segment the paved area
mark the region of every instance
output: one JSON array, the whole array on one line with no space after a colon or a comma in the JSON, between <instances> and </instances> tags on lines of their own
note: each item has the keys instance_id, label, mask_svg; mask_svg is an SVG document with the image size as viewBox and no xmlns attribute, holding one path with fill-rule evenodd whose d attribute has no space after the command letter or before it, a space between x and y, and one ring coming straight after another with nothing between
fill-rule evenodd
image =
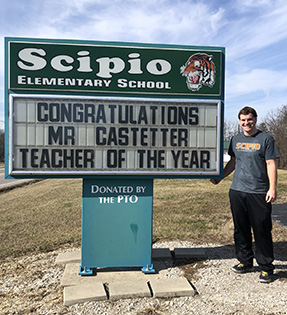
<instances>
[{"instance_id":1,"label":"paved area","mask_svg":"<svg viewBox=\"0 0 287 315\"><path fill-rule=\"evenodd\" d=\"M3 191L11 189L16 187L20 187L24 185L26 185L34 181L38 181L34 179L5 179L5 173L4 168L0 168L0 192Z\"/></svg>"},{"instance_id":2,"label":"paved area","mask_svg":"<svg viewBox=\"0 0 287 315\"><path fill-rule=\"evenodd\" d=\"M61 283L63 289L64 305L71 305L90 301L109 300L115 300L127 298L154 297L166 297L194 296L196 293L191 283L184 277L177 277L167 278L168 269L172 266L173 259L181 258L207 259L204 249L198 248L186 248L174 249L173 253L167 248L162 249L153 249L153 263L156 273L154 274L145 274L138 268L105 268L97 270L96 276L80 276L78 273L81 260L81 255L80 250L72 252L60 253L56 259L56 264L64 264L65 268Z\"/></svg>"},{"instance_id":3,"label":"paved area","mask_svg":"<svg viewBox=\"0 0 287 315\"><path fill-rule=\"evenodd\" d=\"M273 220L287 228L287 203L283 203L281 204L273 204L272 207L272 218Z\"/></svg>"}]
</instances>

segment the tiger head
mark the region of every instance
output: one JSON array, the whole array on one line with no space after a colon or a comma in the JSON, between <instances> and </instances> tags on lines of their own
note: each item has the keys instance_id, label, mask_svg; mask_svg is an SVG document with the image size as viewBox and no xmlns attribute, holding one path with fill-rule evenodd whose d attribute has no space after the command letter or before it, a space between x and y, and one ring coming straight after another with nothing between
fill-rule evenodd
<instances>
[{"instance_id":1,"label":"tiger head","mask_svg":"<svg viewBox=\"0 0 287 315\"><path fill-rule=\"evenodd\" d=\"M180 68L181 75L186 77L186 83L188 88L193 91L197 91L204 85L208 86L208 87L212 88L215 82L215 65L212 60L212 55L198 53L192 55L188 60L185 65Z\"/></svg>"}]
</instances>

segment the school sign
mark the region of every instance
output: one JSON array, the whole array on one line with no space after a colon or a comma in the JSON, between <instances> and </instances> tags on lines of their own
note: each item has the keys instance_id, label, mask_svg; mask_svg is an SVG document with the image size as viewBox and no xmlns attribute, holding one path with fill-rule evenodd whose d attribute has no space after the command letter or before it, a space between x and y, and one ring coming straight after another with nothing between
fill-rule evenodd
<instances>
[{"instance_id":1,"label":"school sign","mask_svg":"<svg viewBox=\"0 0 287 315\"><path fill-rule=\"evenodd\" d=\"M6 176L23 177L43 177L66 176L78 177L93 176L143 176L152 178L161 177L206 177L219 176L222 171L222 142L224 95L224 48L116 43L81 41L6 38L5 44L6 56L6 132L7 138L6 159L9 163L6 169Z\"/></svg>"},{"instance_id":2,"label":"school sign","mask_svg":"<svg viewBox=\"0 0 287 315\"><path fill-rule=\"evenodd\" d=\"M6 85L5 89L6 167L6 177L83 177L81 263L78 274L85 276L92 275L97 267L122 267L141 266L144 273L155 273L152 262L152 245L153 179L179 177L219 177L222 173L223 150L224 64L224 48L93 42L10 38L6 38L5 45Z\"/></svg>"}]
</instances>

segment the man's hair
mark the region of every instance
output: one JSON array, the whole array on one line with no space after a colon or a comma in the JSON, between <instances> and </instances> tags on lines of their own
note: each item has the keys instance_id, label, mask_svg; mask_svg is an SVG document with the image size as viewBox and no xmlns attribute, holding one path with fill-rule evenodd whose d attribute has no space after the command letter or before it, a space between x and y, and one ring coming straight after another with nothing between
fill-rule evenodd
<instances>
[{"instance_id":1,"label":"man's hair","mask_svg":"<svg viewBox=\"0 0 287 315\"><path fill-rule=\"evenodd\" d=\"M257 117L257 113L255 109L251 107L245 106L247 107L242 108L239 112L238 115L238 119L240 119L240 115L246 115L251 114L255 117Z\"/></svg>"}]
</instances>

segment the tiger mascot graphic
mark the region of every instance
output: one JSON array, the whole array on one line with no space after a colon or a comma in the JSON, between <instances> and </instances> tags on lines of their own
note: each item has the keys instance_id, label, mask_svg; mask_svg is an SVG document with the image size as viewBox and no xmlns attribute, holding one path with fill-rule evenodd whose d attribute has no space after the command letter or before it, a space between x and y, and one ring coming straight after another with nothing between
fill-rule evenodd
<instances>
[{"instance_id":1,"label":"tiger mascot graphic","mask_svg":"<svg viewBox=\"0 0 287 315\"><path fill-rule=\"evenodd\" d=\"M186 77L186 83L188 88L192 91L197 91L204 85L208 86L208 87L212 88L215 83L215 65L212 60L213 56L201 53L196 53L191 56L188 60L185 65L180 68L181 75Z\"/></svg>"}]
</instances>

